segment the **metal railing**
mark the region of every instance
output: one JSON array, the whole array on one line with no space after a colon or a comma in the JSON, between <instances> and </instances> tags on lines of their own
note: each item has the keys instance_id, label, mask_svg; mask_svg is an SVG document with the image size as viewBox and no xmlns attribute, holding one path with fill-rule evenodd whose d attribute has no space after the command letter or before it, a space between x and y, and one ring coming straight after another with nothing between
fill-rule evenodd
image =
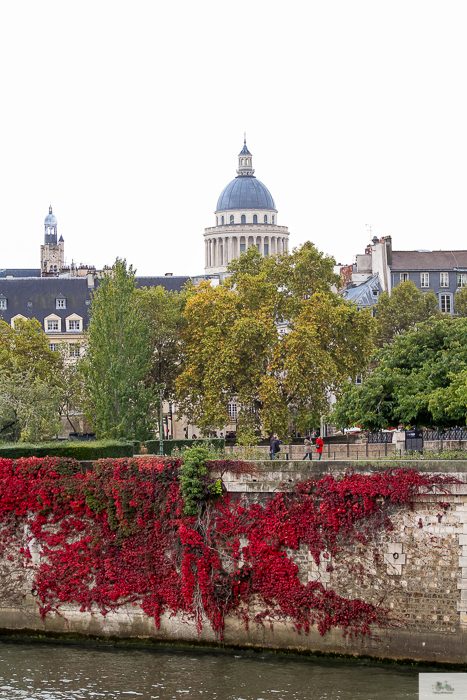
<instances>
[{"instance_id":1,"label":"metal railing","mask_svg":"<svg viewBox=\"0 0 467 700\"><path fill-rule=\"evenodd\" d=\"M424 430L424 440L467 440L467 428L466 427L462 428L455 428L440 430Z\"/></svg>"},{"instance_id":2,"label":"metal railing","mask_svg":"<svg viewBox=\"0 0 467 700\"><path fill-rule=\"evenodd\" d=\"M368 433L368 444L377 444L392 443L392 433L378 432L373 433Z\"/></svg>"}]
</instances>

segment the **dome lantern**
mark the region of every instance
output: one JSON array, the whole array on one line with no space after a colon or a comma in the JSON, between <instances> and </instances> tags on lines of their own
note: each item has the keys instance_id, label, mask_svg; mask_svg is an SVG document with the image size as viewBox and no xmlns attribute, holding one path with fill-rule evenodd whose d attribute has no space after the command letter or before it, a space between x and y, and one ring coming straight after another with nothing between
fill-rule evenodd
<instances>
[{"instance_id":1,"label":"dome lantern","mask_svg":"<svg viewBox=\"0 0 467 700\"><path fill-rule=\"evenodd\" d=\"M254 176L254 170L252 166L252 155L249 151L246 144L246 132L244 135L244 145L241 151L238 156L238 167L237 172L238 176Z\"/></svg>"}]
</instances>

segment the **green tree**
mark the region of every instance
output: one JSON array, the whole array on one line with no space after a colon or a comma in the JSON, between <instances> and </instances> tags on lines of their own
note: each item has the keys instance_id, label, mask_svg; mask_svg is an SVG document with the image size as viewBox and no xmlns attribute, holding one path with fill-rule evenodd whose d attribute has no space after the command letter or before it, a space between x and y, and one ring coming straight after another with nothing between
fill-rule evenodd
<instances>
[{"instance_id":1,"label":"green tree","mask_svg":"<svg viewBox=\"0 0 467 700\"><path fill-rule=\"evenodd\" d=\"M414 327L433 316L440 316L437 298L433 292L422 293L412 281L405 281L394 287L390 295L386 292L381 293L376 306L376 313L377 321L375 329L376 333L376 341L379 346L392 342L394 338L410 328Z\"/></svg>"},{"instance_id":2,"label":"green tree","mask_svg":"<svg viewBox=\"0 0 467 700\"><path fill-rule=\"evenodd\" d=\"M456 293L454 299L454 309L456 314L461 317L467 317L467 287L461 287Z\"/></svg>"},{"instance_id":3,"label":"green tree","mask_svg":"<svg viewBox=\"0 0 467 700\"><path fill-rule=\"evenodd\" d=\"M292 423L299 429L305 429L311 414L317 423L321 414L327 411L330 393L339 393L343 382L364 370L372 351L372 318L332 292L331 287L338 281L333 272L334 261L318 252L310 242L290 253L264 258L252 247L229 266L230 277L218 288L205 283L190 292L185 311L186 327L183 333L186 357L183 369L176 383L180 412L205 430L219 429L229 423L227 408L229 401L236 400L240 410L237 434L253 429L285 433Z\"/></svg>"},{"instance_id":4,"label":"green tree","mask_svg":"<svg viewBox=\"0 0 467 700\"><path fill-rule=\"evenodd\" d=\"M165 384L164 395L165 399L172 400L174 396L175 381L181 371L184 357L184 346L182 340L182 332L186 325L183 313L187 301L188 291L183 291L179 293L167 291L162 286L148 288L145 287L137 290L137 295L140 299L141 308L148 321L150 334L150 344L152 352L149 371L145 381L154 387Z\"/></svg>"},{"instance_id":5,"label":"green tree","mask_svg":"<svg viewBox=\"0 0 467 700\"><path fill-rule=\"evenodd\" d=\"M135 273L131 265L127 270L126 260L117 259L111 273L101 279L91 301L91 318L87 334L87 349L82 364L85 381L85 395L86 413L98 436L104 438L124 438L144 440L149 437L154 423L153 415L155 406L154 388L146 385L146 378L150 370L151 355L149 323L142 310L141 298L135 291Z\"/></svg>"},{"instance_id":6,"label":"green tree","mask_svg":"<svg viewBox=\"0 0 467 700\"><path fill-rule=\"evenodd\" d=\"M0 320L0 439L11 441L24 440L37 441L54 437L60 430L60 402L63 364L60 356L49 349L49 340L43 331L40 322L35 319L18 319L14 327Z\"/></svg>"},{"instance_id":7,"label":"green tree","mask_svg":"<svg viewBox=\"0 0 467 700\"><path fill-rule=\"evenodd\" d=\"M356 423L371 430L384 429L402 424L409 425L448 427L465 422L467 413L467 318L454 318L450 316L444 316L422 323L394 339L393 345L387 345L376 353L377 365L361 386L351 385L347 386L329 418L339 426Z\"/></svg>"}]
</instances>

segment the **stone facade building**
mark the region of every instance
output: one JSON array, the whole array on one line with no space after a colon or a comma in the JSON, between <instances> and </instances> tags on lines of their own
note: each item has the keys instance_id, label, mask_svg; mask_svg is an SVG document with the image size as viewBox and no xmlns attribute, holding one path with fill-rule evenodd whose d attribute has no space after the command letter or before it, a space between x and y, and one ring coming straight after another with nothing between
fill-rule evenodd
<instances>
[{"instance_id":1,"label":"stone facade building","mask_svg":"<svg viewBox=\"0 0 467 700\"><path fill-rule=\"evenodd\" d=\"M252 162L252 156L247 147L245 138L243 148L238 157L237 176L224 188L219 197L215 213L215 226L206 228L204 233L205 247L205 275L219 274L222 280L229 263L250 247L256 246L261 255L266 256L288 251L288 227L278 225L278 213L273 197L265 185L255 177Z\"/></svg>"}]
</instances>

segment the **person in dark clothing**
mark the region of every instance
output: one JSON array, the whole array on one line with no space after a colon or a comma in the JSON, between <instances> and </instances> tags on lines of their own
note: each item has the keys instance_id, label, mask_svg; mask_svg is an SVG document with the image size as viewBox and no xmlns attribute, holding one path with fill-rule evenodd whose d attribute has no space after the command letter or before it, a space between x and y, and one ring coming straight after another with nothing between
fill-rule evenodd
<instances>
[{"instance_id":1,"label":"person in dark clothing","mask_svg":"<svg viewBox=\"0 0 467 700\"><path fill-rule=\"evenodd\" d=\"M270 459L272 460L275 458L276 454L280 452L280 442L277 434L275 434L271 437L270 442Z\"/></svg>"}]
</instances>

